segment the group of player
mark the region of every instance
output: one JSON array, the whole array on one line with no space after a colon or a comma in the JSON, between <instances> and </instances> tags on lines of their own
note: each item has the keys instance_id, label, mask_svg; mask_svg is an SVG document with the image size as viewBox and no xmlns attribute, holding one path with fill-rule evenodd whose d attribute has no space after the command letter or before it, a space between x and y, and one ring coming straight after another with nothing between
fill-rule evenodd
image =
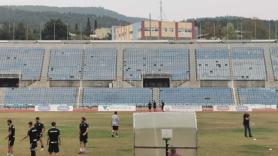
<instances>
[{"instance_id":1,"label":"group of player","mask_svg":"<svg viewBox=\"0 0 278 156\"><path fill-rule=\"evenodd\" d=\"M29 137L30 144L30 148L31 156L36 156L37 144L39 141L41 146L41 151L44 151L44 147L43 136L45 132L45 128L43 123L40 122L40 118L36 116L36 120L34 124L32 121L28 122L28 126L29 128L26 136L20 140L22 141L28 138ZM60 130L56 127L56 122L53 121L51 124L51 128L49 129L47 133L48 139L47 138L48 151L50 156L55 155L59 153L59 147L61 144L60 134ZM85 149L88 137L88 134L89 124L87 124L86 119L85 117L81 117L81 122L79 126L80 142L80 150L79 154L83 154L85 153ZM8 138L8 149L7 156L13 156L13 148L15 141L15 127L13 124L11 119L7 119L8 129L8 134L6 138L7 140Z\"/></svg>"},{"instance_id":2,"label":"group of player","mask_svg":"<svg viewBox=\"0 0 278 156\"><path fill-rule=\"evenodd\" d=\"M37 144L39 141L41 146L41 147L40 151L44 151L44 147L43 136L45 132L45 127L43 123L41 122L39 117L36 117L35 122L34 124L32 121L28 122L28 126L29 128L26 136L20 140L22 141L28 138L29 137L30 144L30 148L31 156L36 156ZM59 154L59 147L61 144L60 131L56 126L56 122L53 121L51 124L51 128L49 129L47 133L48 139L47 138L48 151L50 156ZM81 122L79 126L79 130L80 150L78 154L85 154L86 152L86 145L88 141L88 137L89 125L86 121L86 117L81 117ZM8 141L8 149L7 156L14 156L13 153L14 153L13 148L15 141L15 130L16 130L11 119L7 119L8 129L8 136L7 134L6 138ZM119 117L117 112L113 112L115 113L112 116L112 137L119 137L118 133L119 127Z\"/></svg>"}]
</instances>

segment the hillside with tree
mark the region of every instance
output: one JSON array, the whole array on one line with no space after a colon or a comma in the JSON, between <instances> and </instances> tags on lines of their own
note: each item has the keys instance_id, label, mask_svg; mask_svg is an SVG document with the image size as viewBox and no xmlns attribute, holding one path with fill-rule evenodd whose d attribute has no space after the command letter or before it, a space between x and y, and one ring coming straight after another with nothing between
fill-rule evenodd
<instances>
[{"instance_id":1,"label":"hillside with tree","mask_svg":"<svg viewBox=\"0 0 278 156\"><path fill-rule=\"evenodd\" d=\"M231 40L252 39L277 39L278 31L278 21L270 20L265 20L254 18L248 18L228 16L223 16L225 17L207 18L190 19L186 21L194 22L195 24L198 28L199 32L199 36L200 38L211 39L227 39Z\"/></svg>"}]
</instances>

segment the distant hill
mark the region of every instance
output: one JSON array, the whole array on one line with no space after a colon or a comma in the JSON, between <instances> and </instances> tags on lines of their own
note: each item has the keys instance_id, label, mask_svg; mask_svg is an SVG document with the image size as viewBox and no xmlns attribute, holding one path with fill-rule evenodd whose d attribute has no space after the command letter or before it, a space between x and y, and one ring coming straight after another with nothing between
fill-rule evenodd
<instances>
[{"instance_id":1,"label":"distant hill","mask_svg":"<svg viewBox=\"0 0 278 156\"><path fill-rule=\"evenodd\" d=\"M137 22L141 20L143 18L133 17L129 17L118 13L114 11L109 10L101 7L58 7L40 6L34 6L27 5L23 6L10 6L9 7L13 9L31 12L45 12L60 13L65 14L69 13L87 15L93 15L103 17L110 17L118 20L125 21L131 23ZM4 6L4 7L8 7L8 6Z\"/></svg>"}]
</instances>

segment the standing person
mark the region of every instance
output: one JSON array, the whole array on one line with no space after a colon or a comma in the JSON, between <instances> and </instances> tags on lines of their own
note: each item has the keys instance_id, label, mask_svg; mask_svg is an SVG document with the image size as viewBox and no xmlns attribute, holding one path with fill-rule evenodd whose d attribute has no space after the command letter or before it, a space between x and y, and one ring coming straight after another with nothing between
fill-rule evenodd
<instances>
[{"instance_id":1,"label":"standing person","mask_svg":"<svg viewBox=\"0 0 278 156\"><path fill-rule=\"evenodd\" d=\"M119 137L118 133L119 127L119 122L120 120L117 112L113 112L115 113L112 115L112 137Z\"/></svg>"},{"instance_id":2,"label":"standing person","mask_svg":"<svg viewBox=\"0 0 278 156\"><path fill-rule=\"evenodd\" d=\"M161 111L165 112L164 111L164 107L165 105L164 101L161 101Z\"/></svg>"},{"instance_id":3,"label":"standing person","mask_svg":"<svg viewBox=\"0 0 278 156\"><path fill-rule=\"evenodd\" d=\"M36 156L36 152L38 137L38 133L36 128L34 127L32 122L31 121L28 123L29 129L26 136L22 139L22 141L26 139L28 136L30 141L30 146L31 156Z\"/></svg>"},{"instance_id":4,"label":"standing person","mask_svg":"<svg viewBox=\"0 0 278 156\"><path fill-rule=\"evenodd\" d=\"M13 148L15 140L15 128L13 124L12 125L12 120L10 119L7 120L8 130L8 134L6 138L6 141L8 138L8 149L7 156L13 156Z\"/></svg>"},{"instance_id":5,"label":"standing person","mask_svg":"<svg viewBox=\"0 0 278 156\"><path fill-rule=\"evenodd\" d=\"M151 100L150 102L149 100L148 107L149 112L151 112L152 106Z\"/></svg>"},{"instance_id":6,"label":"standing person","mask_svg":"<svg viewBox=\"0 0 278 156\"><path fill-rule=\"evenodd\" d=\"M250 125L250 114L246 113L244 113L243 118L243 124L245 131L245 137L248 137L247 132L249 135L249 137L252 137Z\"/></svg>"},{"instance_id":7,"label":"standing person","mask_svg":"<svg viewBox=\"0 0 278 156\"><path fill-rule=\"evenodd\" d=\"M38 132L38 140L40 141L41 147L41 151L45 150L44 149L43 136L43 135L45 131L45 129L44 124L40 122L40 118L38 117L35 118L36 122L34 126L37 130Z\"/></svg>"},{"instance_id":8,"label":"standing person","mask_svg":"<svg viewBox=\"0 0 278 156\"><path fill-rule=\"evenodd\" d=\"M157 105L155 100L154 102L153 100L153 107L155 113L156 111Z\"/></svg>"},{"instance_id":9,"label":"standing person","mask_svg":"<svg viewBox=\"0 0 278 156\"><path fill-rule=\"evenodd\" d=\"M86 118L84 117L82 117L81 120L81 122L79 126L80 142L80 150L79 154L83 154L87 151L85 150L86 146L88 137L88 132L89 126L86 122Z\"/></svg>"},{"instance_id":10,"label":"standing person","mask_svg":"<svg viewBox=\"0 0 278 156\"><path fill-rule=\"evenodd\" d=\"M48 144L49 146L48 151L50 156L55 155L58 153L59 153L59 147L61 144L60 134L60 130L56 128L56 122L52 122L51 124L52 128L49 129L47 134L48 134L47 146Z\"/></svg>"}]
</instances>

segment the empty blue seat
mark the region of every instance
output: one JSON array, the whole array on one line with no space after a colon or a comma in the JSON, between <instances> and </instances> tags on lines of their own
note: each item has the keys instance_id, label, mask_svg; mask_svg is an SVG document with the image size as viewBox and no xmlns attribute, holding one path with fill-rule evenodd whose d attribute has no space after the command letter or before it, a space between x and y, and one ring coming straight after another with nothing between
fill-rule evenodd
<instances>
[{"instance_id":1,"label":"empty blue seat","mask_svg":"<svg viewBox=\"0 0 278 156\"><path fill-rule=\"evenodd\" d=\"M152 91L151 89L137 88L109 88L84 88L83 106L94 106L106 104L125 104L130 105L145 106L151 99L152 101Z\"/></svg>"},{"instance_id":2,"label":"empty blue seat","mask_svg":"<svg viewBox=\"0 0 278 156\"><path fill-rule=\"evenodd\" d=\"M266 71L264 59L264 50L261 48L232 48L231 53L231 59L233 69L232 70L233 79L236 80L266 80Z\"/></svg>"},{"instance_id":3,"label":"empty blue seat","mask_svg":"<svg viewBox=\"0 0 278 156\"><path fill-rule=\"evenodd\" d=\"M40 80L42 69L43 59L45 50L41 48L0 48L0 72L6 74L4 73L11 74L17 74L20 76L21 80Z\"/></svg>"},{"instance_id":4,"label":"empty blue seat","mask_svg":"<svg viewBox=\"0 0 278 156\"><path fill-rule=\"evenodd\" d=\"M232 93L231 89L229 88L166 88L164 89L160 89L160 100L164 101L167 105L197 105L201 106L214 105L230 105L234 104Z\"/></svg>"},{"instance_id":5,"label":"empty blue seat","mask_svg":"<svg viewBox=\"0 0 278 156\"><path fill-rule=\"evenodd\" d=\"M114 48L88 48L90 49L85 49L84 66L83 80L116 80L116 70L117 66L116 62L117 58L117 50Z\"/></svg>"},{"instance_id":6,"label":"empty blue seat","mask_svg":"<svg viewBox=\"0 0 278 156\"><path fill-rule=\"evenodd\" d=\"M142 75L147 74L167 74L171 75L171 80L189 80L189 50L181 48L161 48L157 49L151 48L128 48L124 50L124 80L142 80Z\"/></svg>"},{"instance_id":7,"label":"empty blue seat","mask_svg":"<svg viewBox=\"0 0 278 156\"><path fill-rule=\"evenodd\" d=\"M241 104L251 104L256 105L254 104L271 105L278 105L278 89L262 88L239 88L238 91L239 96Z\"/></svg>"},{"instance_id":8,"label":"empty blue seat","mask_svg":"<svg viewBox=\"0 0 278 156\"><path fill-rule=\"evenodd\" d=\"M275 81L276 80L278 79L278 48L271 48L270 51L272 64Z\"/></svg>"},{"instance_id":9,"label":"empty blue seat","mask_svg":"<svg viewBox=\"0 0 278 156\"><path fill-rule=\"evenodd\" d=\"M50 62L49 66L49 70L48 74L49 80L79 80L81 79L82 65L82 55L83 49L73 48L66 48L62 49L52 49L51 52Z\"/></svg>"},{"instance_id":10,"label":"empty blue seat","mask_svg":"<svg viewBox=\"0 0 278 156\"><path fill-rule=\"evenodd\" d=\"M197 74L197 78L200 80L229 80L231 79L230 72L229 57L229 53L227 48L200 48L196 49L196 54Z\"/></svg>"},{"instance_id":11,"label":"empty blue seat","mask_svg":"<svg viewBox=\"0 0 278 156\"><path fill-rule=\"evenodd\" d=\"M72 106L76 103L77 92L77 88L13 88L5 88L4 104L9 106L14 105L22 104L23 105L34 105L32 106L39 105L45 105L52 104L57 105L64 105L64 104Z\"/></svg>"}]
</instances>

